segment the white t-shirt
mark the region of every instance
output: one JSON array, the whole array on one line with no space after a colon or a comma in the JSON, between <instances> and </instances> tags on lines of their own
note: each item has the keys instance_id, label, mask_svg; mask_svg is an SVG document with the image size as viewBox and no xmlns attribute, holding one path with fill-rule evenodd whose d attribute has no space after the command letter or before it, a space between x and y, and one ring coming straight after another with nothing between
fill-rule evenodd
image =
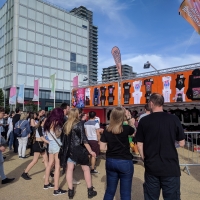
<instances>
[{"instance_id":1,"label":"white t-shirt","mask_svg":"<svg viewBox=\"0 0 200 200\"><path fill-rule=\"evenodd\" d=\"M90 100L90 88L86 88L85 91L85 97L88 97Z\"/></svg>"},{"instance_id":2,"label":"white t-shirt","mask_svg":"<svg viewBox=\"0 0 200 200\"><path fill-rule=\"evenodd\" d=\"M167 77L162 77L163 87L164 90L170 90L170 88L171 76L165 76Z\"/></svg>"},{"instance_id":3,"label":"white t-shirt","mask_svg":"<svg viewBox=\"0 0 200 200\"><path fill-rule=\"evenodd\" d=\"M140 104L140 101L142 96L142 92L135 92L131 95L134 97L134 104Z\"/></svg>"},{"instance_id":4,"label":"white t-shirt","mask_svg":"<svg viewBox=\"0 0 200 200\"><path fill-rule=\"evenodd\" d=\"M50 141L54 140L55 137L56 140L56 136L54 132L48 133L50 132L46 132L47 136ZM54 137L53 139L52 134Z\"/></svg>"},{"instance_id":5,"label":"white t-shirt","mask_svg":"<svg viewBox=\"0 0 200 200\"><path fill-rule=\"evenodd\" d=\"M99 123L100 125L100 118L96 116L95 119L95 121Z\"/></svg>"},{"instance_id":6,"label":"white t-shirt","mask_svg":"<svg viewBox=\"0 0 200 200\"><path fill-rule=\"evenodd\" d=\"M89 121L85 122L84 126L86 130L88 140L93 140L98 141L97 136L96 130L100 128L99 123L97 121L93 120L87 120Z\"/></svg>"},{"instance_id":7,"label":"white t-shirt","mask_svg":"<svg viewBox=\"0 0 200 200\"><path fill-rule=\"evenodd\" d=\"M13 118L9 117L7 122L9 126L9 128L10 130L14 128L13 127L12 119Z\"/></svg>"},{"instance_id":8,"label":"white t-shirt","mask_svg":"<svg viewBox=\"0 0 200 200\"><path fill-rule=\"evenodd\" d=\"M136 92L140 92L142 84L142 81L140 80L138 81L134 81L133 83L134 91Z\"/></svg>"}]
</instances>

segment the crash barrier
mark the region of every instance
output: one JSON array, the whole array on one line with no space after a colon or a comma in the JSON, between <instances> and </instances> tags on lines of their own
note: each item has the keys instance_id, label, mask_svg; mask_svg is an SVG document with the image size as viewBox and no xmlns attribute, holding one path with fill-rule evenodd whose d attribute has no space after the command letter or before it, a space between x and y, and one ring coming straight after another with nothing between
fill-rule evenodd
<instances>
[{"instance_id":1,"label":"crash barrier","mask_svg":"<svg viewBox=\"0 0 200 200\"><path fill-rule=\"evenodd\" d=\"M183 172L184 171L186 171L188 175L190 175L189 166L200 166L200 132L185 132L185 143L184 147L180 147L177 142L177 144L176 145L179 158L179 160L180 166L184 166Z\"/></svg>"}]
</instances>

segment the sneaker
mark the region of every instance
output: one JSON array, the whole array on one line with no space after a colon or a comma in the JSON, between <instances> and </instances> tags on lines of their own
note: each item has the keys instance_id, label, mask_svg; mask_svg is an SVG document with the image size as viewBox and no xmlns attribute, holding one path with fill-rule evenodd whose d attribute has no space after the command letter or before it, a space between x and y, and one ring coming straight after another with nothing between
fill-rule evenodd
<instances>
[{"instance_id":1,"label":"sneaker","mask_svg":"<svg viewBox=\"0 0 200 200\"><path fill-rule=\"evenodd\" d=\"M74 179L73 180L73 184L75 185L79 185L80 183L81 182Z\"/></svg>"},{"instance_id":2,"label":"sneaker","mask_svg":"<svg viewBox=\"0 0 200 200\"><path fill-rule=\"evenodd\" d=\"M49 185L44 185L44 186L43 190L44 189L54 188L54 185L51 183L47 184Z\"/></svg>"},{"instance_id":3,"label":"sneaker","mask_svg":"<svg viewBox=\"0 0 200 200\"><path fill-rule=\"evenodd\" d=\"M53 196L54 195L55 196L64 194L68 191L67 190L63 190L59 188L58 190L54 190Z\"/></svg>"},{"instance_id":4,"label":"sneaker","mask_svg":"<svg viewBox=\"0 0 200 200\"><path fill-rule=\"evenodd\" d=\"M29 175L28 173L22 172L24 173L20 176L26 180L31 180L32 179Z\"/></svg>"},{"instance_id":5,"label":"sneaker","mask_svg":"<svg viewBox=\"0 0 200 200\"><path fill-rule=\"evenodd\" d=\"M100 173L96 170L94 169L89 172L92 174L98 174Z\"/></svg>"},{"instance_id":6,"label":"sneaker","mask_svg":"<svg viewBox=\"0 0 200 200\"><path fill-rule=\"evenodd\" d=\"M26 159L28 157L24 156L26 157L21 157L21 159Z\"/></svg>"},{"instance_id":7,"label":"sneaker","mask_svg":"<svg viewBox=\"0 0 200 200\"><path fill-rule=\"evenodd\" d=\"M22 156L19 156L19 159L22 159Z\"/></svg>"},{"instance_id":8,"label":"sneaker","mask_svg":"<svg viewBox=\"0 0 200 200\"><path fill-rule=\"evenodd\" d=\"M88 188L88 198L92 198L98 194L96 193L98 192L94 191L94 187L93 186L90 188Z\"/></svg>"},{"instance_id":9,"label":"sneaker","mask_svg":"<svg viewBox=\"0 0 200 200\"><path fill-rule=\"evenodd\" d=\"M10 178L12 179L7 178L3 180L2 179L2 184L6 184L11 182L16 178Z\"/></svg>"}]
</instances>

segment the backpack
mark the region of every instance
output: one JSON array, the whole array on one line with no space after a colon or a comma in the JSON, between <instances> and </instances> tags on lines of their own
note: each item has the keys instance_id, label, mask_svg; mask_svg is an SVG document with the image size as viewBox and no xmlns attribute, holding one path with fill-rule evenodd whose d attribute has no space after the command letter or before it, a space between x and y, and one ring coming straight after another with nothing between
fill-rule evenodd
<instances>
[{"instance_id":1,"label":"backpack","mask_svg":"<svg viewBox=\"0 0 200 200\"><path fill-rule=\"evenodd\" d=\"M20 128L22 124L25 120L24 121L23 120L21 124L20 125L18 120L18 124L16 128L15 126L13 133L14 133L14 136L18 137L22 137L22 133L26 128L22 131L22 129Z\"/></svg>"}]
</instances>

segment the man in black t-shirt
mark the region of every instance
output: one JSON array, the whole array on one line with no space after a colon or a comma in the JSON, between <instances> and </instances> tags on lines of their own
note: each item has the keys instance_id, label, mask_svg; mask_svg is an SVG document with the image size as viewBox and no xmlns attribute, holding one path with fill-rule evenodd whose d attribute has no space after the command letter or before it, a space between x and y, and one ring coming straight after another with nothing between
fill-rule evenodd
<instances>
[{"instance_id":1,"label":"man in black t-shirt","mask_svg":"<svg viewBox=\"0 0 200 200\"><path fill-rule=\"evenodd\" d=\"M149 105L153 113L141 119L138 128L136 136L137 143L140 154L144 161L145 173L144 194L145 200L153 199L158 200L160 195L160 190L162 189L164 199L180 199L180 169L177 151L175 147L175 142L178 141L180 146L184 146L185 142L185 135L182 127L180 121L177 116L166 114L168 113L163 112L163 108L164 100L163 96L157 93L153 93L149 100Z\"/></svg>"}]
</instances>

